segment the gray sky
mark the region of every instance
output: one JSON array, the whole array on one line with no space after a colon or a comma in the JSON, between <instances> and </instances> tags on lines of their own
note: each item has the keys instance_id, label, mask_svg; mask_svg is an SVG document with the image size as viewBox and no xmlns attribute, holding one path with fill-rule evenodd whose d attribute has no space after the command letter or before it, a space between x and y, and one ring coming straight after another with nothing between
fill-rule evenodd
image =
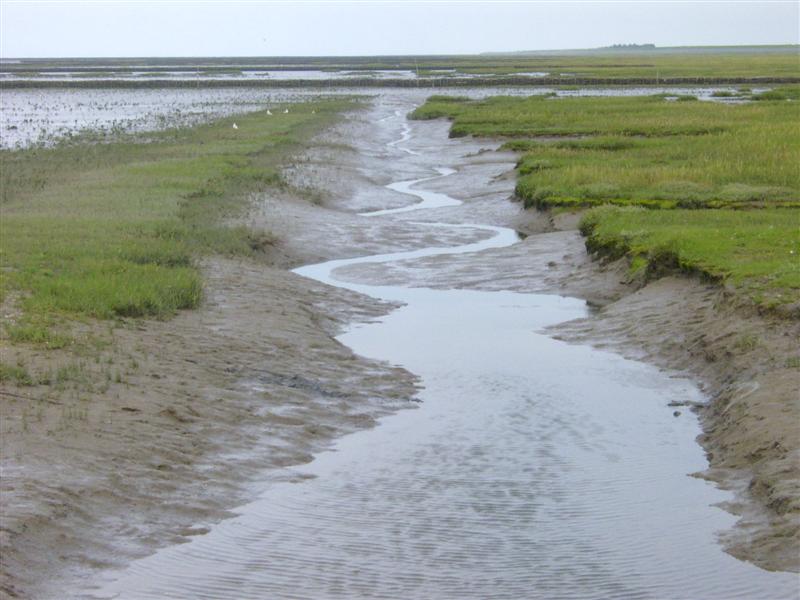
<instances>
[{"instance_id":1,"label":"gray sky","mask_svg":"<svg viewBox=\"0 0 800 600\"><path fill-rule=\"evenodd\" d=\"M522 1L450 2L291 2L105 1L97 2L0 0L0 54L4 57L358 55L389 54L445 54L519 50L585 48L621 43L654 43L660 46L683 45L718 45L799 43L799 0L764 2L735 1L571 2Z\"/></svg>"}]
</instances>

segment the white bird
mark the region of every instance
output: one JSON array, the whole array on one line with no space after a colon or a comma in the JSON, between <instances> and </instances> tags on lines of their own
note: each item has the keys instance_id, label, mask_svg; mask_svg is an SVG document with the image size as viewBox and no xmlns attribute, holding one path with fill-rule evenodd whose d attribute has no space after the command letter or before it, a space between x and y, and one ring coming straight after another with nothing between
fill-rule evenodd
<instances>
[{"instance_id":1,"label":"white bird","mask_svg":"<svg viewBox=\"0 0 800 600\"><path fill-rule=\"evenodd\" d=\"M233 129L238 129L238 127L236 123L234 122L232 126Z\"/></svg>"},{"instance_id":2,"label":"white bird","mask_svg":"<svg viewBox=\"0 0 800 600\"><path fill-rule=\"evenodd\" d=\"M312 114L316 114L316 110L312 110Z\"/></svg>"},{"instance_id":3,"label":"white bird","mask_svg":"<svg viewBox=\"0 0 800 600\"><path fill-rule=\"evenodd\" d=\"M267 115L270 115L271 117L272 114L270 110L269 109L266 111Z\"/></svg>"},{"instance_id":4,"label":"white bird","mask_svg":"<svg viewBox=\"0 0 800 600\"><path fill-rule=\"evenodd\" d=\"M284 114L288 114L289 112L288 108L283 110Z\"/></svg>"}]
</instances>

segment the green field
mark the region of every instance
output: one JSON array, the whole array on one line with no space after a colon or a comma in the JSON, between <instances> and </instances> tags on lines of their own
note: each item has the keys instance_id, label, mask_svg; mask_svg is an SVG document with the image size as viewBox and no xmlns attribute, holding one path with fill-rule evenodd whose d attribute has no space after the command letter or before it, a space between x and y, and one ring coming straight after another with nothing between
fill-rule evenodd
<instances>
[{"instance_id":1,"label":"green field","mask_svg":"<svg viewBox=\"0 0 800 600\"><path fill-rule=\"evenodd\" d=\"M797 311L797 307L789 307L800 300L800 211L783 209L737 210L652 210L606 206L593 209L582 218L581 231L587 238L587 249L613 258L627 255L631 257L631 276L636 276L641 269L648 279L678 269L731 284L744 296L767 310L782 307Z\"/></svg>"},{"instance_id":2,"label":"green field","mask_svg":"<svg viewBox=\"0 0 800 600\"><path fill-rule=\"evenodd\" d=\"M202 254L253 255L272 243L272 235L226 224L245 210L247 192L283 185L279 171L291 153L352 102L343 100L305 103L291 106L288 114L257 112L194 127L147 134L147 140L130 137L109 143L95 143L85 139L52 147L0 152L0 204L3 218L0 222L0 295L6 308L21 307L23 315L3 332L13 341L33 341L55 348L67 342L55 326L66 317L166 317L180 309L196 307L202 298L202 280L195 261Z\"/></svg>"},{"instance_id":3,"label":"green field","mask_svg":"<svg viewBox=\"0 0 800 600\"><path fill-rule=\"evenodd\" d=\"M768 52L727 53L720 50L699 54L688 54L677 50L673 52L650 52L598 51L581 55L526 56L522 55L486 58L487 63L481 66L457 63L453 66L460 72L510 74L529 71L549 73L553 76L614 78L669 78L702 77L723 78L778 77L800 77L800 58L795 50L786 49L782 52Z\"/></svg>"},{"instance_id":4,"label":"green field","mask_svg":"<svg viewBox=\"0 0 800 600\"><path fill-rule=\"evenodd\" d=\"M600 207L583 218L589 248L617 256L630 255L634 270L644 268L649 274L659 272L664 264L732 283L742 294L763 308L785 307L800 302L800 106L797 88L787 88L751 98L751 102L736 104L701 102L691 98L639 97L537 97L521 98L495 97L480 101L434 96L412 114L412 118L451 118L453 136L473 135L507 138L506 147L521 152L516 193L528 208L567 210L616 205L616 210Z\"/></svg>"},{"instance_id":5,"label":"green field","mask_svg":"<svg viewBox=\"0 0 800 600\"><path fill-rule=\"evenodd\" d=\"M130 59L108 58L80 59L24 59L19 62L0 65L0 72L35 78L41 73L68 72L73 75L63 81L38 81L37 85L45 87L73 86L147 86L174 69L189 69L200 78L222 74L233 76L249 71L272 70L350 72L362 76L347 81L341 79L333 85L382 85L415 86L416 80L390 77L376 81L372 70L413 71L419 78L434 78L437 85L502 85L505 78L517 85L566 84L596 80L606 83L657 83L670 80L780 80L786 83L800 81L800 56L797 45L774 46L639 48L610 48L498 54L454 55L317 57L144 58ZM92 82L96 77L123 76L133 71L142 72L146 75L138 81L120 81ZM279 86L279 82L252 79L232 83L250 86ZM303 87L329 85L333 83L311 78L289 83ZM196 86L196 81L169 81L171 87ZM34 86L29 82L4 82L5 87ZM205 79L204 85L231 85L231 81L216 82ZM543 78L527 77L526 73L544 74Z\"/></svg>"},{"instance_id":6,"label":"green field","mask_svg":"<svg viewBox=\"0 0 800 600\"><path fill-rule=\"evenodd\" d=\"M103 68L99 75L129 71L168 72L178 67L194 69L201 73L233 73L243 70L374 70L417 70L422 71L452 69L462 73L486 73L547 72L556 75L611 77L800 77L800 58L797 45L777 46L623 48L601 48L597 49L462 55L309 57L264 57L146 58L24 59L17 63L8 63L0 66L0 71L30 74L40 71L97 72L98 66Z\"/></svg>"}]
</instances>

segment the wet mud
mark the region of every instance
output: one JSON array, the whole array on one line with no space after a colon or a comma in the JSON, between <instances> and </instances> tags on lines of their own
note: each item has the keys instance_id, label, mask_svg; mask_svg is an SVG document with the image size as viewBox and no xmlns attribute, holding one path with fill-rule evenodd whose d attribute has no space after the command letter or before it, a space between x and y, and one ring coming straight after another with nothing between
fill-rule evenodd
<instances>
[{"instance_id":1,"label":"wet mud","mask_svg":"<svg viewBox=\"0 0 800 600\"><path fill-rule=\"evenodd\" d=\"M518 243L471 254L445 254L378 264L366 262L341 267L335 276L356 285L381 285L571 296L590 301L572 322L552 325L547 336L598 346L664 367L694 374L712 397L726 385L732 396L728 404L712 403L700 411L712 469L701 461L695 468L729 487L744 481L725 506L749 517L737 530L728 523L723 541L735 555L772 569L796 569L796 508L788 498L795 497L796 404L775 402L774 390L791 391L793 373L787 370L782 386L757 360L746 373L766 393L761 404L745 404L735 390L747 379L733 371L750 357L745 353L727 364L725 334L709 340L704 350L719 357L698 370L684 340L672 338L682 299L689 298L694 316L677 329L688 340L715 318L732 326L733 313L719 312L719 292L697 282L665 280L636 292L622 280L620 265L601 265L588 257L573 222L530 213L509 200L514 181L509 174L517 157L484 140L448 140L445 122L403 123L402 117L425 93L377 96L369 110L355 113L319 138L315 146L286 170L296 185L321 191L315 200L274 190L255 197L244 223L278 233L279 240L263 262L215 259L207 262L208 300L203 308L165 323L146 322L114 334L141 367L108 392L89 398L86 419L64 419L63 402L45 403L40 420L25 419L26 399L8 399L3 420L3 590L6 595L43 598L91 594L100 579L160 550L215 532L221 522L235 523L233 508L285 482L322 481L324 473L293 468L312 460L345 434L371 427L381 418L420 404L419 374L363 352L357 354L334 336L385 317L405 300L378 299L304 278L285 269L334 259L481 243L493 232L469 227L470 222L509 228L529 235ZM358 214L406 207L419 200L386 185L425 179L424 188L465 202L461 205L362 217ZM763 486L748 484L754 461L746 459L771 439L774 422L783 423L778 460L764 454ZM727 405L740 407L753 424L767 419L770 427L753 433L752 444L736 448L743 436ZM755 315L750 325L761 328L778 354L792 342L777 326L767 330ZM765 513L759 489L768 497L777 492L776 509ZM344 589L315 596L345 597L359 591ZM444 222L468 226L451 228L430 226ZM437 167L458 170L443 178ZM702 396L692 397L690 404L703 404ZM392 147L399 134L409 136Z\"/></svg>"}]
</instances>

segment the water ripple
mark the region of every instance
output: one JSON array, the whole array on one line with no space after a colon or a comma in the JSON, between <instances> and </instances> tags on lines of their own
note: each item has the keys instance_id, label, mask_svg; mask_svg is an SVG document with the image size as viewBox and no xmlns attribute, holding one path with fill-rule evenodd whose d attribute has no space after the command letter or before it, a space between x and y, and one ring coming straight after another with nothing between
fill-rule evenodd
<instances>
[{"instance_id":1,"label":"water ripple","mask_svg":"<svg viewBox=\"0 0 800 600\"><path fill-rule=\"evenodd\" d=\"M335 268L356 262L380 262L451 252L473 252L517 239L510 230L475 225L496 237L457 248L442 248L332 262L302 269L300 273L407 304L381 321L354 328L339 339L360 354L401 365L423 378L422 408L388 417L379 427L341 439L335 449L298 470L303 482L274 484L256 501L239 509L239 516L212 527L210 533L137 562L94 596L137 599L188 598L206 599L281 598L627 599L794 598L798 579L792 574L766 572L721 552L714 533L731 525L732 517L713 505L728 497L708 483L685 475L706 466L702 451L693 440L700 431L691 413L674 419L667 404L671 398L703 400L693 384L612 354L565 344L536 333L546 325L587 314L583 303L573 299L502 292L439 291L336 283ZM413 190L409 181L403 187L425 202L427 192ZM406 131L397 144L409 141Z\"/></svg>"}]
</instances>

